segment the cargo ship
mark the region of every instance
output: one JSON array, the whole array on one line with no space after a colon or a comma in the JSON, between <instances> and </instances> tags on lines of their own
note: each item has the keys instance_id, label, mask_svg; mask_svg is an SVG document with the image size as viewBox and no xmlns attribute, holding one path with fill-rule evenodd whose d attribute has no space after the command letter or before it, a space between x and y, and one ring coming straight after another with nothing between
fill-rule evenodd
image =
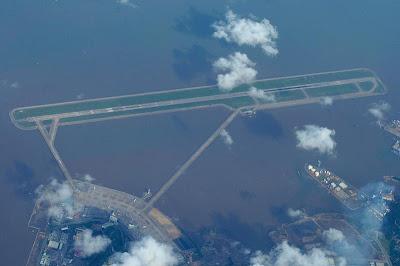
<instances>
[{"instance_id":1,"label":"cargo ship","mask_svg":"<svg viewBox=\"0 0 400 266\"><path fill-rule=\"evenodd\" d=\"M351 185L347 183L340 177L334 173L326 169L310 164L305 164L304 169L307 174L311 178L316 181L325 189L338 200L346 207L351 210L356 210L360 208L365 206L367 201L367 197L362 193L361 193L355 188Z\"/></svg>"}]
</instances>

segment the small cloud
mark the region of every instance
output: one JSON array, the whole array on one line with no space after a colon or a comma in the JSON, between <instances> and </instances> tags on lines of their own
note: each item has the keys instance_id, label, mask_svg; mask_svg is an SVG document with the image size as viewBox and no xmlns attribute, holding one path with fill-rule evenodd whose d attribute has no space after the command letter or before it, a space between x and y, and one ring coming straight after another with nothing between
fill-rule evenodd
<instances>
[{"instance_id":1,"label":"small cloud","mask_svg":"<svg viewBox=\"0 0 400 266\"><path fill-rule=\"evenodd\" d=\"M108 237L100 235L96 236L93 236L93 234L92 230L87 229L78 234L77 236L74 243L75 250L76 250L80 253L82 257L88 257L93 255L99 253L103 252L111 242L111 241Z\"/></svg>"},{"instance_id":2,"label":"small cloud","mask_svg":"<svg viewBox=\"0 0 400 266\"><path fill-rule=\"evenodd\" d=\"M365 208L359 217L357 216L355 217L362 226L364 231L373 230L381 230L383 226L383 222L386 215L390 210L390 205L388 202L386 197L391 195L394 191L394 187L383 182L372 182L360 188L360 192L368 197L369 204L367 208Z\"/></svg>"},{"instance_id":3,"label":"small cloud","mask_svg":"<svg viewBox=\"0 0 400 266\"><path fill-rule=\"evenodd\" d=\"M48 216L56 219L61 220L65 216L72 217L81 210L81 206L74 201L73 195L73 191L67 182L60 183L54 178L47 187L40 186L36 191L36 193L38 196L38 202L48 205Z\"/></svg>"},{"instance_id":4,"label":"small cloud","mask_svg":"<svg viewBox=\"0 0 400 266\"><path fill-rule=\"evenodd\" d=\"M323 97L320 102L322 104L320 105L327 106L331 106L333 103L333 98L331 97Z\"/></svg>"},{"instance_id":5,"label":"small cloud","mask_svg":"<svg viewBox=\"0 0 400 266\"><path fill-rule=\"evenodd\" d=\"M330 252L323 249L317 248L312 249L308 252L302 252L299 248L289 245L286 240L272 250L269 254L265 254L260 251L255 252L255 254L251 257L250 262L250 266L284 266L288 265L299 266L328 266L332 265L329 260L330 256ZM341 262L340 266L346 266L345 258L338 258Z\"/></svg>"},{"instance_id":6,"label":"small cloud","mask_svg":"<svg viewBox=\"0 0 400 266\"><path fill-rule=\"evenodd\" d=\"M13 88L19 88L20 86L21 85L17 82L14 82L10 84L10 87Z\"/></svg>"},{"instance_id":7,"label":"small cloud","mask_svg":"<svg viewBox=\"0 0 400 266\"><path fill-rule=\"evenodd\" d=\"M305 214L302 210L289 208L287 211L288 216L295 219L304 217L305 215Z\"/></svg>"},{"instance_id":8,"label":"small cloud","mask_svg":"<svg viewBox=\"0 0 400 266\"><path fill-rule=\"evenodd\" d=\"M215 31L213 34L214 38L223 39L228 42L233 42L239 45L239 46L246 45L254 47L261 47L266 55L272 56L276 56L278 52L276 41L278 37L278 30L266 19L258 20L250 18L242 18L235 14L232 10L228 10L226 14L226 21L219 21L213 24L213 27Z\"/></svg>"},{"instance_id":9,"label":"small cloud","mask_svg":"<svg viewBox=\"0 0 400 266\"><path fill-rule=\"evenodd\" d=\"M323 231L322 236L327 248L334 253L341 256L340 265L346 265L346 257L350 260L353 258L357 258L361 266L362 265L368 265L367 258L367 252L369 251L363 250L367 247L363 245L358 245L356 246L349 243L346 238L342 231L334 228L330 228L327 230Z\"/></svg>"},{"instance_id":10,"label":"small cloud","mask_svg":"<svg viewBox=\"0 0 400 266\"><path fill-rule=\"evenodd\" d=\"M0 87L15 89L20 88L20 85L18 81L10 82L12 81L4 80L0 80Z\"/></svg>"},{"instance_id":11,"label":"small cloud","mask_svg":"<svg viewBox=\"0 0 400 266\"><path fill-rule=\"evenodd\" d=\"M260 251L256 251L250 258L250 266L284 266L288 265L299 266L329 266L331 265L344 266L348 265L348 261L356 258L360 265L368 265L366 252L358 248L363 248L363 247L350 244L342 231L334 228L330 228L322 232L321 246L305 251L284 241L275 247L268 253L264 253Z\"/></svg>"},{"instance_id":12,"label":"small cloud","mask_svg":"<svg viewBox=\"0 0 400 266\"><path fill-rule=\"evenodd\" d=\"M275 102L276 100L275 95L271 93L267 93L264 91L260 89L254 88L256 87L251 87L249 90L249 96L250 96L257 99L261 100L265 102Z\"/></svg>"},{"instance_id":13,"label":"small cloud","mask_svg":"<svg viewBox=\"0 0 400 266\"><path fill-rule=\"evenodd\" d=\"M227 146L231 146L234 142L231 136L227 130L223 129L220 133L220 135L222 138L224 142Z\"/></svg>"},{"instance_id":14,"label":"small cloud","mask_svg":"<svg viewBox=\"0 0 400 266\"><path fill-rule=\"evenodd\" d=\"M325 127L320 127L316 125L306 125L303 129L297 130L295 132L298 143L297 146L298 147L305 150L316 150L322 154L333 154L336 146L337 145L333 138L335 135L335 130L330 129Z\"/></svg>"},{"instance_id":15,"label":"small cloud","mask_svg":"<svg viewBox=\"0 0 400 266\"><path fill-rule=\"evenodd\" d=\"M89 174L85 174L82 178L83 180L90 183L94 181L96 179Z\"/></svg>"},{"instance_id":16,"label":"small cloud","mask_svg":"<svg viewBox=\"0 0 400 266\"><path fill-rule=\"evenodd\" d=\"M238 86L242 84L247 84L252 82L256 79L257 71L253 68L256 64L250 60L247 55L239 52L229 55L228 58L220 58L213 64L215 69L221 72L225 72L225 74L218 74L217 79L219 88L224 91L229 91Z\"/></svg>"},{"instance_id":17,"label":"small cloud","mask_svg":"<svg viewBox=\"0 0 400 266\"><path fill-rule=\"evenodd\" d=\"M243 249L242 253L245 255L250 255L251 254L251 250L247 248Z\"/></svg>"},{"instance_id":18,"label":"small cloud","mask_svg":"<svg viewBox=\"0 0 400 266\"><path fill-rule=\"evenodd\" d=\"M345 237L342 231L338 230L334 228L330 228L322 233L327 243L341 242L345 240Z\"/></svg>"},{"instance_id":19,"label":"small cloud","mask_svg":"<svg viewBox=\"0 0 400 266\"><path fill-rule=\"evenodd\" d=\"M370 114L380 121L385 119L386 114L391 108L390 104L386 102L382 102L378 103L374 103L368 110Z\"/></svg>"},{"instance_id":20,"label":"small cloud","mask_svg":"<svg viewBox=\"0 0 400 266\"><path fill-rule=\"evenodd\" d=\"M148 236L139 241L134 243L131 248L129 252L121 253L117 253L113 255L112 262L111 266L126 266L130 265L135 266L174 266L179 264L180 258L174 251L172 247L166 244L161 243L157 241L153 238Z\"/></svg>"},{"instance_id":21,"label":"small cloud","mask_svg":"<svg viewBox=\"0 0 400 266\"><path fill-rule=\"evenodd\" d=\"M85 94L83 93L81 93L77 95L76 98L76 99L81 100L85 98Z\"/></svg>"},{"instance_id":22,"label":"small cloud","mask_svg":"<svg viewBox=\"0 0 400 266\"><path fill-rule=\"evenodd\" d=\"M256 251L254 255L251 257L250 262L250 266L272 266L271 262L270 264L270 259L268 255L266 254L264 254L260 251Z\"/></svg>"},{"instance_id":23,"label":"small cloud","mask_svg":"<svg viewBox=\"0 0 400 266\"><path fill-rule=\"evenodd\" d=\"M138 7L137 6L137 5L133 3L129 0L116 0L117 3L123 5L128 6L134 8Z\"/></svg>"}]
</instances>

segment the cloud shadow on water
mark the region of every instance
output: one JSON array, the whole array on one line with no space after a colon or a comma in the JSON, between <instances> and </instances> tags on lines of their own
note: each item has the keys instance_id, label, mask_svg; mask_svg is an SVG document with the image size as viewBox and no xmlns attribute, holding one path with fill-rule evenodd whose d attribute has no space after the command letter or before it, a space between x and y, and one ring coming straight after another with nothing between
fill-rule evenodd
<instances>
[{"instance_id":1,"label":"cloud shadow on water","mask_svg":"<svg viewBox=\"0 0 400 266\"><path fill-rule=\"evenodd\" d=\"M176 19L173 28L177 31L181 33L194 35L201 38L212 38L213 30L212 25L218 18L212 15L204 13L200 11L193 7L190 7L186 14L181 17Z\"/></svg>"},{"instance_id":2,"label":"cloud shadow on water","mask_svg":"<svg viewBox=\"0 0 400 266\"><path fill-rule=\"evenodd\" d=\"M174 114L172 114L171 119L173 124L178 128L183 131L188 132L190 129L186 122L178 115Z\"/></svg>"},{"instance_id":3,"label":"cloud shadow on water","mask_svg":"<svg viewBox=\"0 0 400 266\"><path fill-rule=\"evenodd\" d=\"M174 61L173 66L174 71L178 78L184 81L190 81L199 76L210 76L212 72L212 56L202 47L198 45L193 45L191 48L182 50L174 49L173 52L173 57Z\"/></svg>"},{"instance_id":4,"label":"cloud shadow on water","mask_svg":"<svg viewBox=\"0 0 400 266\"><path fill-rule=\"evenodd\" d=\"M213 223L216 230L227 237L233 240L242 242L246 246L252 249L256 249L262 247L272 247L273 243L269 241L268 232L267 228L266 228L260 224L247 224L241 221L238 216L232 213L225 215L215 213L212 217L213 217Z\"/></svg>"},{"instance_id":5,"label":"cloud shadow on water","mask_svg":"<svg viewBox=\"0 0 400 266\"><path fill-rule=\"evenodd\" d=\"M241 199L246 201L250 201L254 199L256 197L255 193L245 190L240 190L239 193Z\"/></svg>"},{"instance_id":6,"label":"cloud shadow on water","mask_svg":"<svg viewBox=\"0 0 400 266\"><path fill-rule=\"evenodd\" d=\"M245 119L245 124L250 131L254 134L262 136L268 136L274 139L278 139L284 137L283 127L282 126L280 122L272 115L268 113L262 111L258 111L256 115L254 117L248 118Z\"/></svg>"}]
</instances>

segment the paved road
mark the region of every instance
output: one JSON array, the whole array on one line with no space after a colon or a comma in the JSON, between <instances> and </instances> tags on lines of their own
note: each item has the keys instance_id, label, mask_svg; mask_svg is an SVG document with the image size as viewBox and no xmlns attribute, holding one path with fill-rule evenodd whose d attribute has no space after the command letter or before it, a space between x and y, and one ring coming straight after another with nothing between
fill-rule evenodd
<instances>
[{"instance_id":1,"label":"paved road","mask_svg":"<svg viewBox=\"0 0 400 266\"><path fill-rule=\"evenodd\" d=\"M62 172L72 188L74 188L74 184L73 179L67 168L61 158L52 141L50 136L49 135L41 122L41 121L36 120L38 121L35 121L40 132L42 136L46 142L51 152L58 164Z\"/></svg>"},{"instance_id":2,"label":"paved road","mask_svg":"<svg viewBox=\"0 0 400 266\"><path fill-rule=\"evenodd\" d=\"M231 114L220 126L191 156L178 170L161 188L150 200L147 204L144 211L149 211L152 207L164 193L168 191L168 190L178 179L191 165L208 147L216 138L220 136L221 131L225 129L233 120L236 117L240 110L237 110Z\"/></svg>"},{"instance_id":3,"label":"paved road","mask_svg":"<svg viewBox=\"0 0 400 266\"><path fill-rule=\"evenodd\" d=\"M144 201L140 198L124 192L101 186L77 180L73 180L75 188L74 193L74 197L77 202L86 206L94 207L100 209L110 212L112 212L127 225L132 224L139 227L143 234L144 235L150 235L163 242L167 242L176 248L177 248L176 244L170 239L167 233L160 225L155 222L145 213L141 212L145 205Z\"/></svg>"}]
</instances>

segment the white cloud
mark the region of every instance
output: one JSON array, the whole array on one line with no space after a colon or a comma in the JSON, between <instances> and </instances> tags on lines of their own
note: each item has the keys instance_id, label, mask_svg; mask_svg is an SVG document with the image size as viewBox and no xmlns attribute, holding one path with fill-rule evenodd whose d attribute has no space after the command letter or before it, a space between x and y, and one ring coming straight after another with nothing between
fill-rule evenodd
<instances>
[{"instance_id":1,"label":"white cloud","mask_svg":"<svg viewBox=\"0 0 400 266\"><path fill-rule=\"evenodd\" d=\"M123 5L128 6L134 8L138 7L137 6L137 5L133 3L129 0L116 0L117 3Z\"/></svg>"},{"instance_id":2,"label":"white cloud","mask_svg":"<svg viewBox=\"0 0 400 266\"><path fill-rule=\"evenodd\" d=\"M64 216L71 217L81 210L81 206L77 204L74 200L73 195L73 191L67 182L60 183L54 178L49 185L45 188L41 187L36 192L38 196L38 201L48 205L48 216L57 219L62 219Z\"/></svg>"},{"instance_id":3,"label":"white cloud","mask_svg":"<svg viewBox=\"0 0 400 266\"><path fill-rule=\"evenodd\" d=\"M270 93L266 93L266 92L260 89L254 88L256 87L251 87L249 90L249 96L250 96L257 99L267 102L276 102L275 95Z\"/></svg>"},{"instance_id":4,"label":"white cloud","mask_svg":"<svg viewBox=\"0 0 400 266\"><path fill-rule=\"evenodd\" d=\"M266 18L259 21L249 18L241 18L229 9L226 14L226 21L218 21L212 27L216 30L213 34L214 38L223 39L228 42L234 42L240 46L247 45L254 47L258 46L262 48L265 54L270 56L274 56L278 54L278 48L277 50L276 40L278 37L278 31Z\"/></svg>"},{"instance_id":5,"label":"white cloud","mask_svg":"<svg viewBox=\"0 0 400 266\"><path fill-rule=\"evenodd\" d=\"M301 218L305 216L305 214L302 210L289 208L287 211L288 216L292 218Z\"/></svg>"},{"instance_id":6,"label":"white cloud","mask_svg":"<svg viewBox=\"0 0 400 266\"><path fill-rule=\"evenodd\" d=\"M260 251L254 252L250 260L250 266L321 266L330 266L333 259L336 266L346 266L348 260L356 259L361 265L368 264L367 260L368 256L366 252L370 252L368 251L360 252L359 248L364 248L361 246L355 246L349 243L342 231L334 228L330 228L322 232L322 239L325 242L321 242L322 246L318 248L314 248L306 252L296 247L289 244L285 241L275 247L268 253L264 253Z\"/></svg>"},{"instance_id":7,"label":"white cloud","mask_svg":"<svg viewBox=\"0 0 400 266\"><path fill-rule=\"evenodd\" d=\"M297 147L307 150L316 150L322 154L333 154L336 146L337 145L333 138L335 135L335 130L329 129L325 127L320 127L316 125L305 125L304 129L296 130L295 134L298 142Z\"/></svg>"},{"instance_id":8,"label":"white cloud","mask_svg":"<svg viewBox=\"0 0 400 266\"><path fill-rule=\"evenodd\" d=\"M342 231L334 228L330 228L322 233L323 238L327 244L327 248L335 254L340 257L341 265L345 265L346 261L345 257L349 259L355 258L359 261L360 265L368 265L367 258L368 256L366 252L370 251L363 250L366 246L359 245L355 246L349 243L346 238Z\"/></svg>"},{"instance_id":9,"label":"white cloud","mask_svg":"<svg viewBox=\"0 0 400 266\"><path fill-rule=\"evenodd\" d=\"M251 257L250 261L250 265L253 266L268 266L272 265L270 261L270 257L268 255L264 254L260 251L256 251L254 255Z\"/></svg>"},{"instance_id":10,"label":"white cloud","mask_svg":"<svg viewBox=\"0 0 400 266\"><path fill-rule=\"evenodd\" d=\"M219 58L214 64L215 69L221 72L225 72L225 74L218 74L217 79L219 88L224 91L229 91L233 89L233 88L242 84L250 83L254 81L258 72L254 69L255 63L250 60L247 55L239 52L229 55L228 58Z\"/></svg>"},{"instance_id":11,"label":"white cloud","mask_svg":"<svg viewBox=\"0 0 400 266\"><path fill-rule=\"evenodd\" d=\"M369 203L368 208L364 209L360 217L357 217L358 221L362 226L363 231L378 230L382 230L384 218L390 209L390 205L384 198L385 194L386 195L392 194L395 188L383 182L372 182L360 188L360 193L367 195L369 199ZM377 217L381 216L376 214L379 213L382 215L380 219Z\"/></svg>"},{"instance_id":12,"label":"white cloud","mask_svg":"<svg viewBox=\"0 0 400 266\"><path fill-rule=\"evenodd\" d=\"M302 252L299 248L289 245L285 240L268 254L264 254L260 251L258 251L251 257L250 262L250 266L316 266L327 266L331 265L329 261L329 251L323 250L324 249L315 248L310 251L306 253ZM340 265L346 265L344 259L341 260L343 264Z\"/></svg>"},{"instance_id":13,"label":"white cloud","mask_svg":"<svg viewBox=\"0 0 400 266\"><path fill-rule=\"evenodd\" d=\"M20 85L18 81L10 82L12 81L4 80L0 80L0 87L15 89L21 88L20 87Z\"/></svg>"},{"instance_id":14,"label":"white cloud","mask_svg":"<svg viewBox=\"0 0 400 266\"><path fill-rule=\"evenodd\" d=\"M76 250L80 253L82 257L87 257L104 251L111 242L111 241L108 237L100 235L94 236L92 230L86 229L77 236L74 243L75 250Z\"/></svg>"},{"instance_id":15,"label":"white cloud","mask_svg":"<svg viewBox=\"0 0 400 266\"><path fill-rule=\"evenodd\" d=\"M369 113L373 115L376 119L381 120L385 119L386 112L387 113L390 109L391 107L389 103L385 102L381 102L379 103L374 103L368 111L369 111Z\"/></svg>"},{"instance_id":16,"label":"white cloud","mask_svg":"<svg viewBox=\"0 0 400 266\"><path fill-rule=\"evenodd\" d=\"M345 237L342 231L338 230L334 228L330 228L322 233L327 243L341 242L345 240Z\"/></svg>"},{"instance_id":17,"label":"white cloud","mask_svg":"<svg viewBox=\"0 0 400 266\"><path fill-rule=\"evenodd\" d=\"M10 87L13 88L19 88L20 86L18 82L12 82L14 83L10 84Z\"/></svg>"},{"instance_id":18,"label":"white cloud","mask_svg":"<svg viewBox=\"0 0 400 266\"><path fill-rule=\"evenodd\" d=\"M76 99L81 100L85 98L85 94L83 93L81 93L77 95L76 98Z\"/></svg>"},{"instance_id":19,"label":"white cloud","mask_svg":"<svg viewBox=\"0 0 400 266\"><path fill-rule=\"evenodd\" d=\"M146 237L141 240L133 244L129 252L115 254L112 259L113 263L111 266L174 266L179 264L179 258L177 254L175 254L171 246L158 242L154 238L150 237Z\"/></svg>"},{"instance_id":20,"label":"white cloud","mask_svg":"<svg viewBox=\"0 0 400 266\"><path fill-rule=\"evenodd\" d=\"M227 130L223 129L220 133L220 137L221 136L223 140L226 145L231 146L234 142L231 136Z\"/></svg>"},{"instance_id":21,"label":"white cloud","mask_svg":"<svg viewBox=\"0 0 400 266\"><path fill-rule=\"evenodd\" d=\"M82 178L83 180L90 183L94 181L96 179L89 174L85 174Z\"/></svg>"},{"instance_id":22,"label":"white cloud","mask_svg":"<svg viewBox=\"0 0 400 266\"><path fill-rule=\"evenodd\" d=\"M331 106L333 103L333 98L331 97L323 97L321 100L321 105L326 106Z\"/></svg>"}]
</instances>

